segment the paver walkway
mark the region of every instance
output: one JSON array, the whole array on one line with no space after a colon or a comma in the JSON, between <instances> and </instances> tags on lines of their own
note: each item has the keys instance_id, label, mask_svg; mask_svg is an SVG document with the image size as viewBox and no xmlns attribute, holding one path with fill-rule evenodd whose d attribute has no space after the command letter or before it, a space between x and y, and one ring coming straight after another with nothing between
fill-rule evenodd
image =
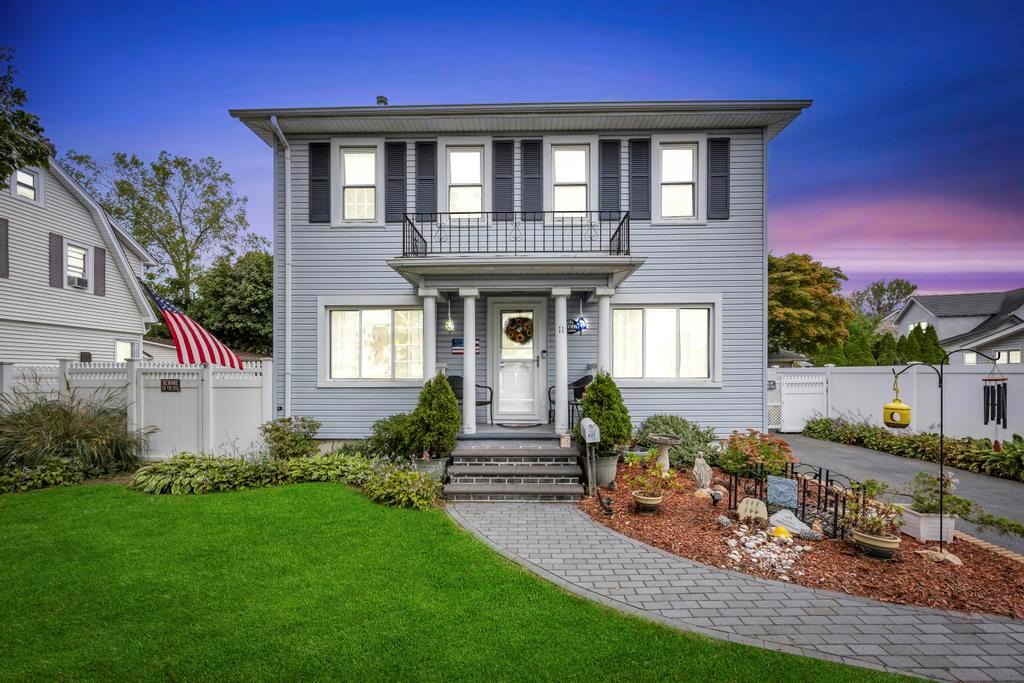
<instances>
[{"instance_id":1,"label":"paver walkway","mask_svg":"<svg viewBox=\"0 0 1024 683\"><path fill-rule=\"evenodd\" d=\"M937 464L893 455L869 449L819 440L796 434L780 434L791 446L795 455L801 462L834 470L856 480L874 479L886 481L893 487L905 488L916 472L925 471L938 475L939 468ZM977 501L987 512L1024 522L1024 483L947 467L947 471L958 481L956 493ZM955 528L1019 553L1024 553L1024 538L1011 535L1001 535L993 530L983 531L960 519Z\"/></svg>"},{"instance_id":2,"label":"paver walkway","mask_svg":"<svg viewBox=\"0 0 1024 683\"><path fill-rule=\"evenodd\" d=\"M684 559L628 538L591 520L572 504L462 503L447 507L454 519L514 561L574 592L616 608L645 615L685 630L698 632L717 638L857 665L948 680L971 681L1024 681L1024 621L894 605L753 577Z\"/></svg>"}]
</instances>

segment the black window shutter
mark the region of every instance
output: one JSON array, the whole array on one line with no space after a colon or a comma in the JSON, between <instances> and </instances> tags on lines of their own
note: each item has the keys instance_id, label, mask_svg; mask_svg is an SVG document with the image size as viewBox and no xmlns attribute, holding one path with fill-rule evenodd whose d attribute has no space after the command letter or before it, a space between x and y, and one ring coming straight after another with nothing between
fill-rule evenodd
<instances>
[{"instance_id":1,"label":"black window shutter","mask_svg":"<svg viewBox=\"0 0 1024 683\"><path fill-rule=\"evenodd\" d=\"M407 148L405 142L386 142L385 147L385 174L386 182L385 205L385 221L390 222L401 222L406 209L406 154Z\"/></svg>"},{"instance_id":2,"label":"black window shutter","mask_svg":"<svg viewBox=\"0 0 1024 683\"><path fill-rule=\"evenodd\" d=\"M310 223L330 223L330 143L309 143L309 194L308 203Z\"/></svg>"},{"instance_id":3,"label":"black window shutter","mask_svg":"<svg viewBox=\"0 0 1024 683\"><path fill-rule=\"evenodd\" d=\"M651 220L651 187L650 183L651 163L651 145L650 140L644 139L629 140L629 192L630 218L638 220Z\"/></svg>"},{"instance_id":4,"label":"black window shutter","mask_svg":"<svg viewBox=\"0 0 1024 683\"><path fill-rule=\"evenodd\" d=\"M437 147L436 142L417 142L415 147L416 161L416 213L421 214L434 214L437 210Z\"/></svg>"},{"instance_id":5,"label":"black window shutter","mask_svg":"<svg viewBox=\"0 0 1024 683\"><path fill-rule=\"evenodd\" d=\"M621 142L617 140L601 140L599 150L599 168L600 172L599 199L599 207L601 211L601 218L605 220L617 218L621 208Z\"/></svg>"},{"instance_id":6,"label":"black window shutter","mask_svg":"<svg viewBox=\"0 0 1024 683\"><path fill-rule=\"evenodd\" d=\"M9 278L10 274L9 267L10 267L9 256L9 221L5 218L0 218L0 278Z\"/></svg>"},{"instance_id":7,"label":"black window shutter","mask_svg":"<svg viewBox=\"0 0 1024 683\"><path fill-rule=\"evenodd\" d=\"M94 260L93 277L93 293L97 296L105 296L105 249L97 247L93 251Z\"/></svg>"},{"instance_id":8,"label":"black window shutter","mask_svg":"<svg viewBox=\"0 0 1024 683\"><path fill-rule=\"evenodd\" d=\"M728 219L730 215L730 138L708 138L708 219Z\"/></svg>"},{"instance_id":9,"label":"black window shutter","mask_svg":"<svg viewBox=\"0 0 1024 683\"><path fill-rule=\"evenodd\" d=\"M522 215L523 220L537 220L542 218L543 204L542 140L522 140L521 145L521 189Z\"/></svg>"},{"instance_id":10,"label":"black window shutter","mask_svg":"<svg viewBox=\"0 0 1024 683\"><path fill-rule=\"evenodd\" d=\"M493 186L492 209L496 212L495 219L506 221L513 219L514 203L513 173L514 165L514 141L495 141L493 145Z\"/></svg>"},{"instance_id":11,"label":"black window shutter","mask_svg":"<svg viewBox=\"0 0 1024 683\"><path fill-rule=\"evenodd\" d=\"M61 235L54 233L49 233L49 284L51 287L62 288L64 285L65 269L64 265L64 239Z\"/></svg>"}]
</instances>

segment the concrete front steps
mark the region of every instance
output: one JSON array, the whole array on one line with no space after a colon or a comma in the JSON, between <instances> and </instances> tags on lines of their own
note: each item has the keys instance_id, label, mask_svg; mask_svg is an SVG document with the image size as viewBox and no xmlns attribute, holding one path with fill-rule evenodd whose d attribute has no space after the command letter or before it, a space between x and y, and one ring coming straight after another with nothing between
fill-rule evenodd
<instances>
[{"instance_id":1,"label":"concrete front steps","mask_svg":"<svg viewBox=\"0 0 1024 683\"><path fill-rule=\"evenodd\" d=\"M473 439L460 441L452 454L452 462L448 468L449 482L443 490L447 499L453 501L571 502L579 499L584 491L581 482L582 472L577 462L576 448L561 449L556 439L522 441Z\"/></svg>"}]
</instances>

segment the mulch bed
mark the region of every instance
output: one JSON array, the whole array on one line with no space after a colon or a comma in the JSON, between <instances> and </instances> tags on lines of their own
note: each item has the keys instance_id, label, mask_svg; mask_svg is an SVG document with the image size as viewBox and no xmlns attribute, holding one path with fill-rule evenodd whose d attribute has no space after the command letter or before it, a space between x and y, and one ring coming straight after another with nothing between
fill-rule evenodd
<instances>
[{"instance_id":1,"label":"mulch bed","mask_svg":"<svg viewBox=\"0 0 1024 683\"><path fill-rule=\"evenodd\" d=\"M1020 563L964 541L957 541L946 547L963 561L963 566L935 563L913 552L926 546L905 535L894 561L881 561L859 555L851 542L828 538L816 543L796 539L798 543L812 548L801 556L789 577L792 583L876 599L883 602L971 612L982 612L1024 619L1024 570ZM692 496L696 484L689 477L681 475L684 490L666 497L658 514L637 514L620 466L615 492L601 488L601 495L612 499L613 515L607 518L597 498L585 498L577 505L596 521L626 535L677 555L710 565L774 579L779 576L744 563L738 567L726 557L729 550L726 540L735 537L737 523L726 529L718 524L717 518L728 511L727 497L715 508L707 498Z\"/></svg>"}]
</instances>

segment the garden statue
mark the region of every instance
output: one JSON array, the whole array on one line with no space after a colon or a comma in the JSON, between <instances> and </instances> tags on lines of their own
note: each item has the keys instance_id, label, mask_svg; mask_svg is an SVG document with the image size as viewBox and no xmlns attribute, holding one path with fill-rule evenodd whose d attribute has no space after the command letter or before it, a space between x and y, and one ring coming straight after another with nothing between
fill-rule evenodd
<instances>
[{"instance_id":1,"label":"garden statue","mask_svg":"<svg viewBox=\"0 0 1024 683\"><path fill-rule=\"evenodd\" d=\"M703 490L710 489L712 478L712 471L710 467L705 461L703 453L698 453L695 458L693 469L693 474L696 484L697 490Z\"/></svg>"}]
</instances>

